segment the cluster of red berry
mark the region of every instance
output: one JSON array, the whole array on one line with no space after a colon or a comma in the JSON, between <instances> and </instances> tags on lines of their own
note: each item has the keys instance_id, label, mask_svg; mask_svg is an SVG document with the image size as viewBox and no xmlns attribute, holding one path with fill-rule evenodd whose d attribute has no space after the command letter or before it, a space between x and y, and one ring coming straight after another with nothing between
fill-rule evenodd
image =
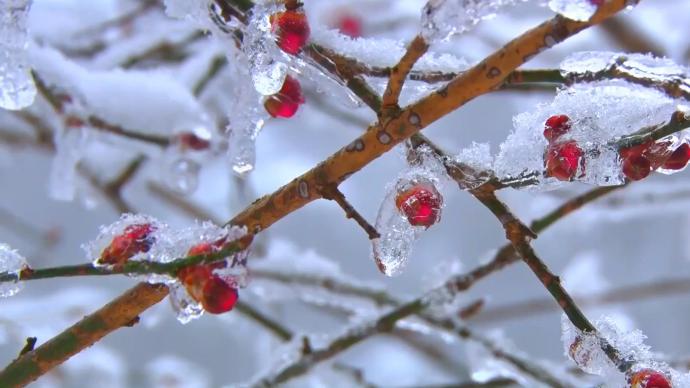
<instances>
[{"instance_id":1,"label":"cluster of red berry","mask_svg":"<svg viewBox=\"0 0 690 388\"><path fill-rule=\"evenodd\" d=\"M646 178L651 172L659 168L670 170L679 170L684 168L690 159L690 146L686 142L672 151L669 142L662 140L655 142L651 140L636 146L620 149L619 154L623 162L623 173L629 179L635 181Z\"/></svg>"},{"instance_id":2,"label":"cluster of red berry","mask_svg":"<svg viewBox=\"0 0 690 388\"><path fill-rule=\"evenodd\" d=\"M204 264L186 267L177 272L177 277L193 299L200 303L207 312L217 314L229 311L233 308L238 298L237 286L214 274L214 270L227 267L227 262L222 260L209 264ZM147 223L128 225L123 232L114 237L109 244L103 251L97 263L107 265L123 265L136 254L148 252L156 241L153 232L157 229L152 225ZM222 250L228 242L225 237L214 242L203 242L194 246L187 252L188 256L204 255L216 253Z\"/></svg>"},{"instance_id":3,"label":"cluster of red berry","mask_svg":"<svg viewBox=\"0 0 690 388\"><path fill-rule=\"evenodd\" d=\"M214 273L214 270L227 267L227 262L223 260L208 264L185 267L178 272L178 278L185 287L187 291L193 299L201 303L205 311L214 314L220 314L231 310L234 306L238 298L237 288ZM214 242L202 242L192 247L187 253L188 256L204 255L216 253L223 249L227 242L225 237Z\"/></svg>"},{"instance_id":4,"label":"cluster of red berry","mask_svg":"<svg viewBox=\"0 0 690 388\"><path fill-rule=\"evenodd\" d=\"M584 154L582 150L575 141L571 140L567 141L559 141L559 138L570 131L571 127L571 123L568 115L555 115L550 117L546 120L545 127L543 134L549 143L544 157L545 161L546 175L562 181L571 181L577 173L579 166L581 169L581 173L584 174L585 168Z\"/></svg>"},{"instance_id":5,"label":"cluster of red berry","mask_svg":"<svg viewBox=\"0 0 690 388\"><path fill-rule=\"evenodd\" d=\"M288 10L276 13L270 16L271 29L275 37L276 43L281 50L291 55L295 55L299 54L309 38L310 32L310 28L306 17L304 13L298 10ZM299 82L294 78L287 76L279 92L266 98L264 105L265 110L273 117L290 118L295 114L301 104L305 102Z\"/></svg>"},{"instance_id":6,"label":"cluster of red berry","mask_svg":"<svg viewBox=\"0 0 690 388\"><path fill-rule=\"evenodd\" d=\"M431 182L422 182L413 185L413 186L398 193L396 197L396 207L406 218L409 223L414 226L423 226L428 228L436 223L440 220L440 214L443 198Z\"/></svg>"},{"instance_id":7,"label":"cluster of red berry","mask_svg":"<svg viewBox=\"0 0 690 388\"><path fill-rule=\"evenodd\" d=\"M685 143L672 150L670 142L662 140L655 142L651 140L642 144L620 149L619 154L623 164L622 166L623 172L627 179L635 181L643 179L656 169L661 168L668 170L679 170L684 168L690 160L690 145ZM558 142L559 138L570 131L571 123L568 115L555 115L548 118L545 123L544 136L549 143L544 157L546 171L546 175L564 181L570 181L575 177L579 166L583 175L585 167L584 153L575 141L571 140Z\"/></svg>"}]
</instances>

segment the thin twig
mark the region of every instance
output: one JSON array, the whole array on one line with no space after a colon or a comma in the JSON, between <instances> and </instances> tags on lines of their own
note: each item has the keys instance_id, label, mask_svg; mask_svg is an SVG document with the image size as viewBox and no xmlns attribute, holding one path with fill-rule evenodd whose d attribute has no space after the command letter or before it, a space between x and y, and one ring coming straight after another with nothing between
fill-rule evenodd
<instances>
[{"instance_id":1,"label":"thin twig","mask_svg":"<svg viewBox=\"0 0 690 388\"><path fill-rule=\"evenodd\" d=\"M397 110L399 97L406 79L409 73L412 69L415 63L427 52L429 45L421 35L417 35L409 44L405 53L398 63L390 71L390 75L388 83L382 99L383 104L381 108Z\"/></svg>"},{"instance_id":2,"label":"thin twig","mask_svg":"<svg viewBox=\"0 0 690 388\"><path fill-rule=\"evenodd\" d=\"M354 219L358 224L367 234L370 240L376 239L380 237L380 235L376 229L348 202L344 195L336 186L332 185L321 189L321 193L324 199L334 200L344 211L348 219Z\"/></svg>"}]
</instances>

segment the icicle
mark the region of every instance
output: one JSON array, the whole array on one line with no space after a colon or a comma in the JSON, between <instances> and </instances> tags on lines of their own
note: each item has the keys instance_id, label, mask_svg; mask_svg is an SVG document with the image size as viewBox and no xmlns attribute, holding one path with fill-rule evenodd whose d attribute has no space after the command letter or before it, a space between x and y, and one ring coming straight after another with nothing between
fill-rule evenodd
<instances>
[{"instance_id":1,"label":"icicle","mask_svg":"<svg viewBox=\"0 0 690 388\"><path fill-rule=\"evenodd\" d=\"M20 110L32 104L37 91L29 68L26 51L28 46L27 20L32 0L0 0L0 46L0 108L12 110Z\"/></svg>"},{"instance_id":2,"label":"icicle","mask_svg":"<svg viewBox=\"0 0 690 388\"><path fill-rule=\"evenodd\" d=\"M265 96L271 95L277 93L281 88L287 74L288 68L287 64L279 61L280 55L272 37L269 16L277 10L277 7L268 7L258 4L254 6L244 37L242 49L247 56L249 64L249 69L255 89L259 93Z\"/></svg>"}]
</instances>

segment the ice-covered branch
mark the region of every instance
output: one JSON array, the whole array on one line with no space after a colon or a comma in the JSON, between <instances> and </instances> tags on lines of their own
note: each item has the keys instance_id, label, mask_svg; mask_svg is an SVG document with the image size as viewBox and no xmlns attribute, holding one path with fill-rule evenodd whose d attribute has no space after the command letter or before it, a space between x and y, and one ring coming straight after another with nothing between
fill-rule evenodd
<instances>
[{"instance_id":1,"label":"ice-covered branch","mask_svg":"<svg viewBox=\"0 0 690 388\"><path fill-rule=\"evenodd\" d=\"M108 266L95 266L91 263L78 265L43 268L36 269L28 268L21 271L18 279L15 274L5 273L0 273L0 282L26 281L62 277L116 275L120 274L131 275L140 275L153 274L177 276L180 270L184 268L199 265L209 264L223 260L229 256L247 249L252 241L254 235L248 234L228 244L218 251L213 253L192 255L167 262L143 260L129 260L120 265Z\"/></svg>"}]
</instances>

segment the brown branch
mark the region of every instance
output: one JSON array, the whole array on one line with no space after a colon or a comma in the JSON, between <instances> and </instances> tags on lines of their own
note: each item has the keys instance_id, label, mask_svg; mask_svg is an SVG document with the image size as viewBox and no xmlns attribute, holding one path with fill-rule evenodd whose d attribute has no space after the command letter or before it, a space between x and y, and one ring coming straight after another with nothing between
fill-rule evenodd
<instances>
[{"instance_id":1,"label":"brown branch","mask_svg":"<svg viewBox=\"0 0 690 388\"><path fill-rule=\"evenodd\" d=\"M390 75L388 83L382 99L383 103L382 108L385 110L391 110L395 111L399 108L398 103L399 97L406 79L409 73L412 69L415 63L427 52L429 45L421 35L417 35L410 43L405 53L398 63L390 71Z\"/></svg>"},{"instance_id":2,"label":"brown branch","mask_svg":"<svg viewBox=\"0 0 690 388\"><path fill-rule=\"evenodd\" d=\"M367 234L370 240L372 240L380 237L380 235L376 229L349 203L342 192L335 186L329 186L321 189L321 194L325 200L326 199L335 201L344 211L346 215L346 218L355 220L358 224Z\"/></svg>"},{"instance_id":3,"label":"brown branch","mask_svg":"<svg viewBox=\"0 0 690 388\"><path fill-rule=\"evenodd\" d=\"M598 306L602 305L632 302L637 302L647 299L683 294L690 292L690 279L665 279L646 284L627 286L589 295L575 295L574 298L580 306ZM477 322L503 321L531 316L558 310L552 301L547 299L537 299L513 304L488 308L476 315L473 319Z\"/></svg>"},{"instance_id":4,"label":"brown branch","mask_svg":"<svg viewBox=\"0 0 690 388\"><path fill-rule=\"evenodd\" d=\"M89 347L99 340L113 331L126 326L138 317L140 313L163 299L167 294L167 287L160 285L153 285L146 283L140 283L94 313L87 316L63 332L37 348L22 355L0 372L0 379L3 387L13 388L25 386L72 356Z\"/></svg>"}]
</instances>

